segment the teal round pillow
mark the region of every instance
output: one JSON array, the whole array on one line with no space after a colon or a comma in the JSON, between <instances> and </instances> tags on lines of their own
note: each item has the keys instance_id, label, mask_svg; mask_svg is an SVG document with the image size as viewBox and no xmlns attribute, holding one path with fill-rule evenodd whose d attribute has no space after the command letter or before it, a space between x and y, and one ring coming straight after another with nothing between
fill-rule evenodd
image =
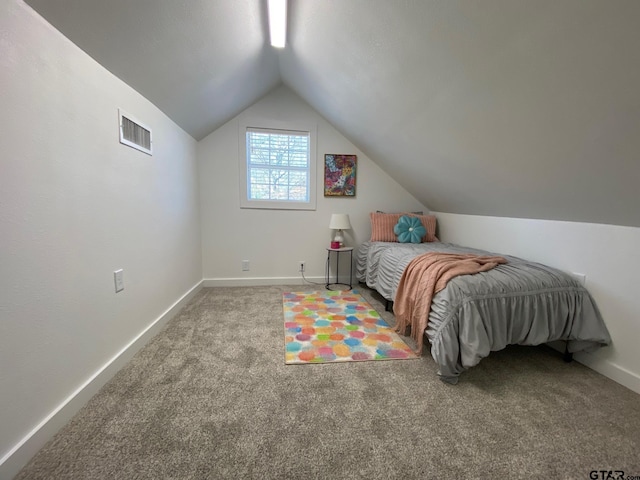
<instances>
[{"instance_id":1,"label":"teal round pillow","mask_svg":"<svg viewBox=\"0 0 640 480\"><path fill-rule=\"evenodd\" d=\"M394 231L400 243L421 243L423 238L427 233L419 218L404 215L399 218L398 222L394 227Z\"/></svg>"}]
</instances>

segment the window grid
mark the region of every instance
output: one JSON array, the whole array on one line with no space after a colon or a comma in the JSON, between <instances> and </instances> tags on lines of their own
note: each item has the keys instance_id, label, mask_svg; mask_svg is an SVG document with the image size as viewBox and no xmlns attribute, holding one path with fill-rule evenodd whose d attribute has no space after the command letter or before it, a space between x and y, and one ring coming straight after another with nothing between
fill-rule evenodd
<instances>
[{"instance_id":1,"label":"window grid","mask_svg":"<svg viewBox=\"0 0 640 480\"><path fill-rule=\"evenodd\" d=\"M253 129L247 129L246 135L248 179L248 200L298 202L308 202L310 194L309 183L309 171L310 167L309 150L309 134L305 132L281 131Z\"/></svg>"}]
</instances>

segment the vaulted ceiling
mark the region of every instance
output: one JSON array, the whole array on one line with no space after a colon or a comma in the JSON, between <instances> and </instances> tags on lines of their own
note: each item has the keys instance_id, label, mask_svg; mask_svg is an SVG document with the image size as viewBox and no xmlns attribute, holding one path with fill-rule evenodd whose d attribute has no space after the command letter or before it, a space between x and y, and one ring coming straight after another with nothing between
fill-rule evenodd
<instances>
[{"instance_id":1,"label":"vaulted ceiling","mask_svg":"<svg viewBox=\"0 0 640 480\"><path fill-rule=\"evenodd\" d=\"M281 52L269 47L265 0L26 0L29 5L97 61L159 107L194 138L201 139L282 83L294 91L425 205L435 211L485 215L536 218L640 226L640 1L628 0L289 0L288 44Z\"/></svg>"}]
</instances>

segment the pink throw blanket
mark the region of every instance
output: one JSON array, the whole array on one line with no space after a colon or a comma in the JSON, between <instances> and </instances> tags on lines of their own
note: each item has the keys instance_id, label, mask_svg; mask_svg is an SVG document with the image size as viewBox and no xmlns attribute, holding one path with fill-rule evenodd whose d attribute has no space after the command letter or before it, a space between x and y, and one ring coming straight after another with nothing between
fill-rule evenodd
<instances>
[{"instance_id":1,"label":"pink throw blanket","mask_svg":"<svg viewBox=\"0 0 640 480\"><path fill-rule=\"evenodd\" d=\"M508 262L501 256L482 256L471 254L456 254L431 252L416 257L408 264L403 273L399 283L393 308L397 323L395 330L403 335L407 326L411 326L411 336L417 343L416 354L421 355L424 335L427 325L432 299L434 295L445 288L448 281L457 276L483 272Z\"/></svg>"}]
</instances>

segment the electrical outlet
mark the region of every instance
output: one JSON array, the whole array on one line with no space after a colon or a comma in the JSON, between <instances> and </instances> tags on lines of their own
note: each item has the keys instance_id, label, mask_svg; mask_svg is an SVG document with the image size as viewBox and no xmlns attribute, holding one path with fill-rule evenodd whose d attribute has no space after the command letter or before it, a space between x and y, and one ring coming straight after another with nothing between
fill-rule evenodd
<instances>
[{"instance_id":1,"label":"electrical outlet","mask_svg":"<svg viewBox=\"0 0 640 480\"><path fill-rule=\"evenodd\" d=\"M124 288L123 273L123 269L118 269L120 270L114 271L114 275L115 291L117 293L123 290Z\"/></svg>"},{"instance_id":2,"label":"electrical outlet","mask_svg":"<svg viewBox=\"0 0 640 480\"><path fill-rule=\"evenodd\" d=\"M250 264L249 260L242 260L242 271L250 271Z\"/></svg>"},{"instance_id":3,"label":"electrical outlet","mask_svg":"<svg viewBox=\"0 0 640 480\"><path fill-rule=\"evenodd\" d=\"M301 273L303 273L305 272L305 268L306 262L304 261L299 261L299 270L297 270Z\"/></svg>"}]
</instances>

